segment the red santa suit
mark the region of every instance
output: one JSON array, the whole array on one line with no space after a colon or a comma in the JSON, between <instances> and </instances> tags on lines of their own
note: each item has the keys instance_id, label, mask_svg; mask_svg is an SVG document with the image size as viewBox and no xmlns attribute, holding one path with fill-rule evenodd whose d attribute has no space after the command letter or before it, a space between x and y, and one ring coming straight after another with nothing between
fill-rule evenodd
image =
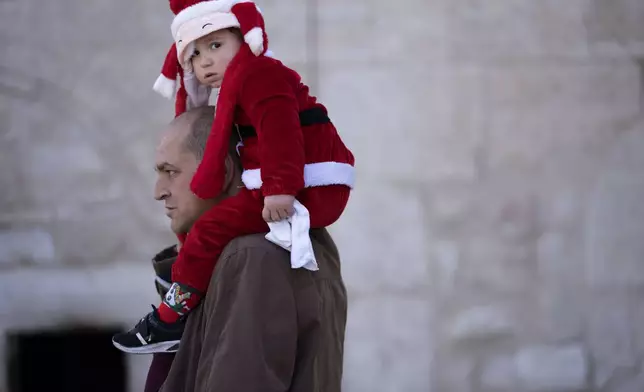
<instances>
[{"instance_id":1,"label":"red santa suit","mask_svg":"<svg viewBox=\"0 0 644 392\"><path fill-rule=\"evenodd\" d=\"M221 193L225 175L225 161L231 136L242 135L243 145L240 152L243 169L242 180L246 186L235 196L228 198L202 215L191 228L173 268L173 280L202 292L206 290L216 261L226 244L237 236L270 231L262 218L263 198L270 195L294 195L303 210L307 223L312 228L329 226L339 218L346 206L354 179L354 157L342 141L327 114L326 108L311 95L298 74L273 58L265 56L268 43L261 14L253 2L235 0L210 0L193 4L179 12L175 18L172 29L177 51L177 62L188 61L187 45L210 32L232 27L240 28L246 42L228 66L218 95L215 118L202 161L191 183L191 190L201 198L213 198ZM185 101L185 89L182 85L176 99Z\"/></svg>"}]
</instances>

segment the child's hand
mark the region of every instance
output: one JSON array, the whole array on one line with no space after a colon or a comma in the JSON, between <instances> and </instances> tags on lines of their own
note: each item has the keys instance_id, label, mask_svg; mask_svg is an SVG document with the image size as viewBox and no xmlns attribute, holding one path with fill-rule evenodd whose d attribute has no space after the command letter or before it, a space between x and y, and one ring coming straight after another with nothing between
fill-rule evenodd
<instances>
[{"instance_id":1,"label":"child's hand","mask_svg":"<svg viewBox=\"0 0 644 392\"><path fill-rule=\"evenodd\" d=\"M264 207L262 213L263 219L267 222L274 222L282 220L292 216L294 212L294 208L293 208L295 199L294 196L288 195L273 195L264 197Z\"/></svg>"}]
</instances>

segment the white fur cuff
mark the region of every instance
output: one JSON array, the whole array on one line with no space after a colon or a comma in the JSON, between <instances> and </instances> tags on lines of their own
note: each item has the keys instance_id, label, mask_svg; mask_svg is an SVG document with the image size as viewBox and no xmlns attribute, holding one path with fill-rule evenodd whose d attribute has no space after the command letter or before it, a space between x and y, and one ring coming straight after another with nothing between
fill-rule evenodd
<instances>
[{"instance_id":1,"label":"white fur cuff","mask_svg":"<svg viewBox=\"0 0 644 392\"><path fill-rule=\"evenodd\" d=\"M305 187L311 187L331 185L345 185L353 189L355 180L355 168L351 165L345 163L333 162L319 162L321 163L306 164L304 168L304 173ZM242 174L242 181L248 189L260 189L262 184L260 168L251 170L245 170Z\"/></svg>"}]
</instances>

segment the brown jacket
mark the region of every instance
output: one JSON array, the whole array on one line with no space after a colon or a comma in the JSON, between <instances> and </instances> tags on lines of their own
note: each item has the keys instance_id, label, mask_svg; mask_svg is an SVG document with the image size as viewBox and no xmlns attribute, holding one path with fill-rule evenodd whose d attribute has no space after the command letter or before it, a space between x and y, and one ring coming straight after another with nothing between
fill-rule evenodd
<instances>
[{"instance_id":1,"label":"brown jacket","mask_svg":"<svg viewBox=\"0 0 644 392\"><path fill-rule=\"evenodd\" d=\"M236 238L226 247L219 260L212 277L207 295L201 305L190 314L182 342L161 392L341 392L344 339L347 307L346 291L340 274L340 264L337 250L326 230L312 230L313 244L320 270L314 273L303 269L291 270L289 253L265 240L263 234Z\"/></svg>"}]
</instances>

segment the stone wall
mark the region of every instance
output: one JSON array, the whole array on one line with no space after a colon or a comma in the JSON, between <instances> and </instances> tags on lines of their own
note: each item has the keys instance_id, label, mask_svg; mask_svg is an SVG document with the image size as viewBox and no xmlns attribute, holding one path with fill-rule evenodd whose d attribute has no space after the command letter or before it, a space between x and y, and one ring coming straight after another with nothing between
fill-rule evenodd
<instances>
[{"instance_id":1,"label":"stone wall","mask_svg":"<svg viewBox=\"0 0 644 392\"><path fill-rule=\"evenodd\" d=\"M349 392L569 392L641 392L644 388L644 245L644 120L642 99L644 46L644 3L640 0L492 0L411 0L401 3L368 0L307 2L266 0L259 3L267 19L272 48L283 61L299 70L325 104L358 160L359 182L346 215L332 230L343 256L345 277L351 298L345 361L345 390ZM0 174L0 293L25 301L0 306L0 330L83 322L127 324L155 300L148 274L151 255L172 240L160 207L151 200L153 148L160 128L171 116L172 105L150 91L170 42L168 27L171 17L164 2L148 0L134 2L34 1L0 1L0 160L5 168ZM37 284L52 277L65 282L65 289ZM117 311L128 296L137 298L125 312ZM51 298L48 306L33 305L41 298ZM108 317L93 307L106 303ZM115 297L107 295L112 287L123 294ZM68 306L68 298L83 298ZM142 382L134 376L133 389Z\"/></svg>"}]
</instances>

